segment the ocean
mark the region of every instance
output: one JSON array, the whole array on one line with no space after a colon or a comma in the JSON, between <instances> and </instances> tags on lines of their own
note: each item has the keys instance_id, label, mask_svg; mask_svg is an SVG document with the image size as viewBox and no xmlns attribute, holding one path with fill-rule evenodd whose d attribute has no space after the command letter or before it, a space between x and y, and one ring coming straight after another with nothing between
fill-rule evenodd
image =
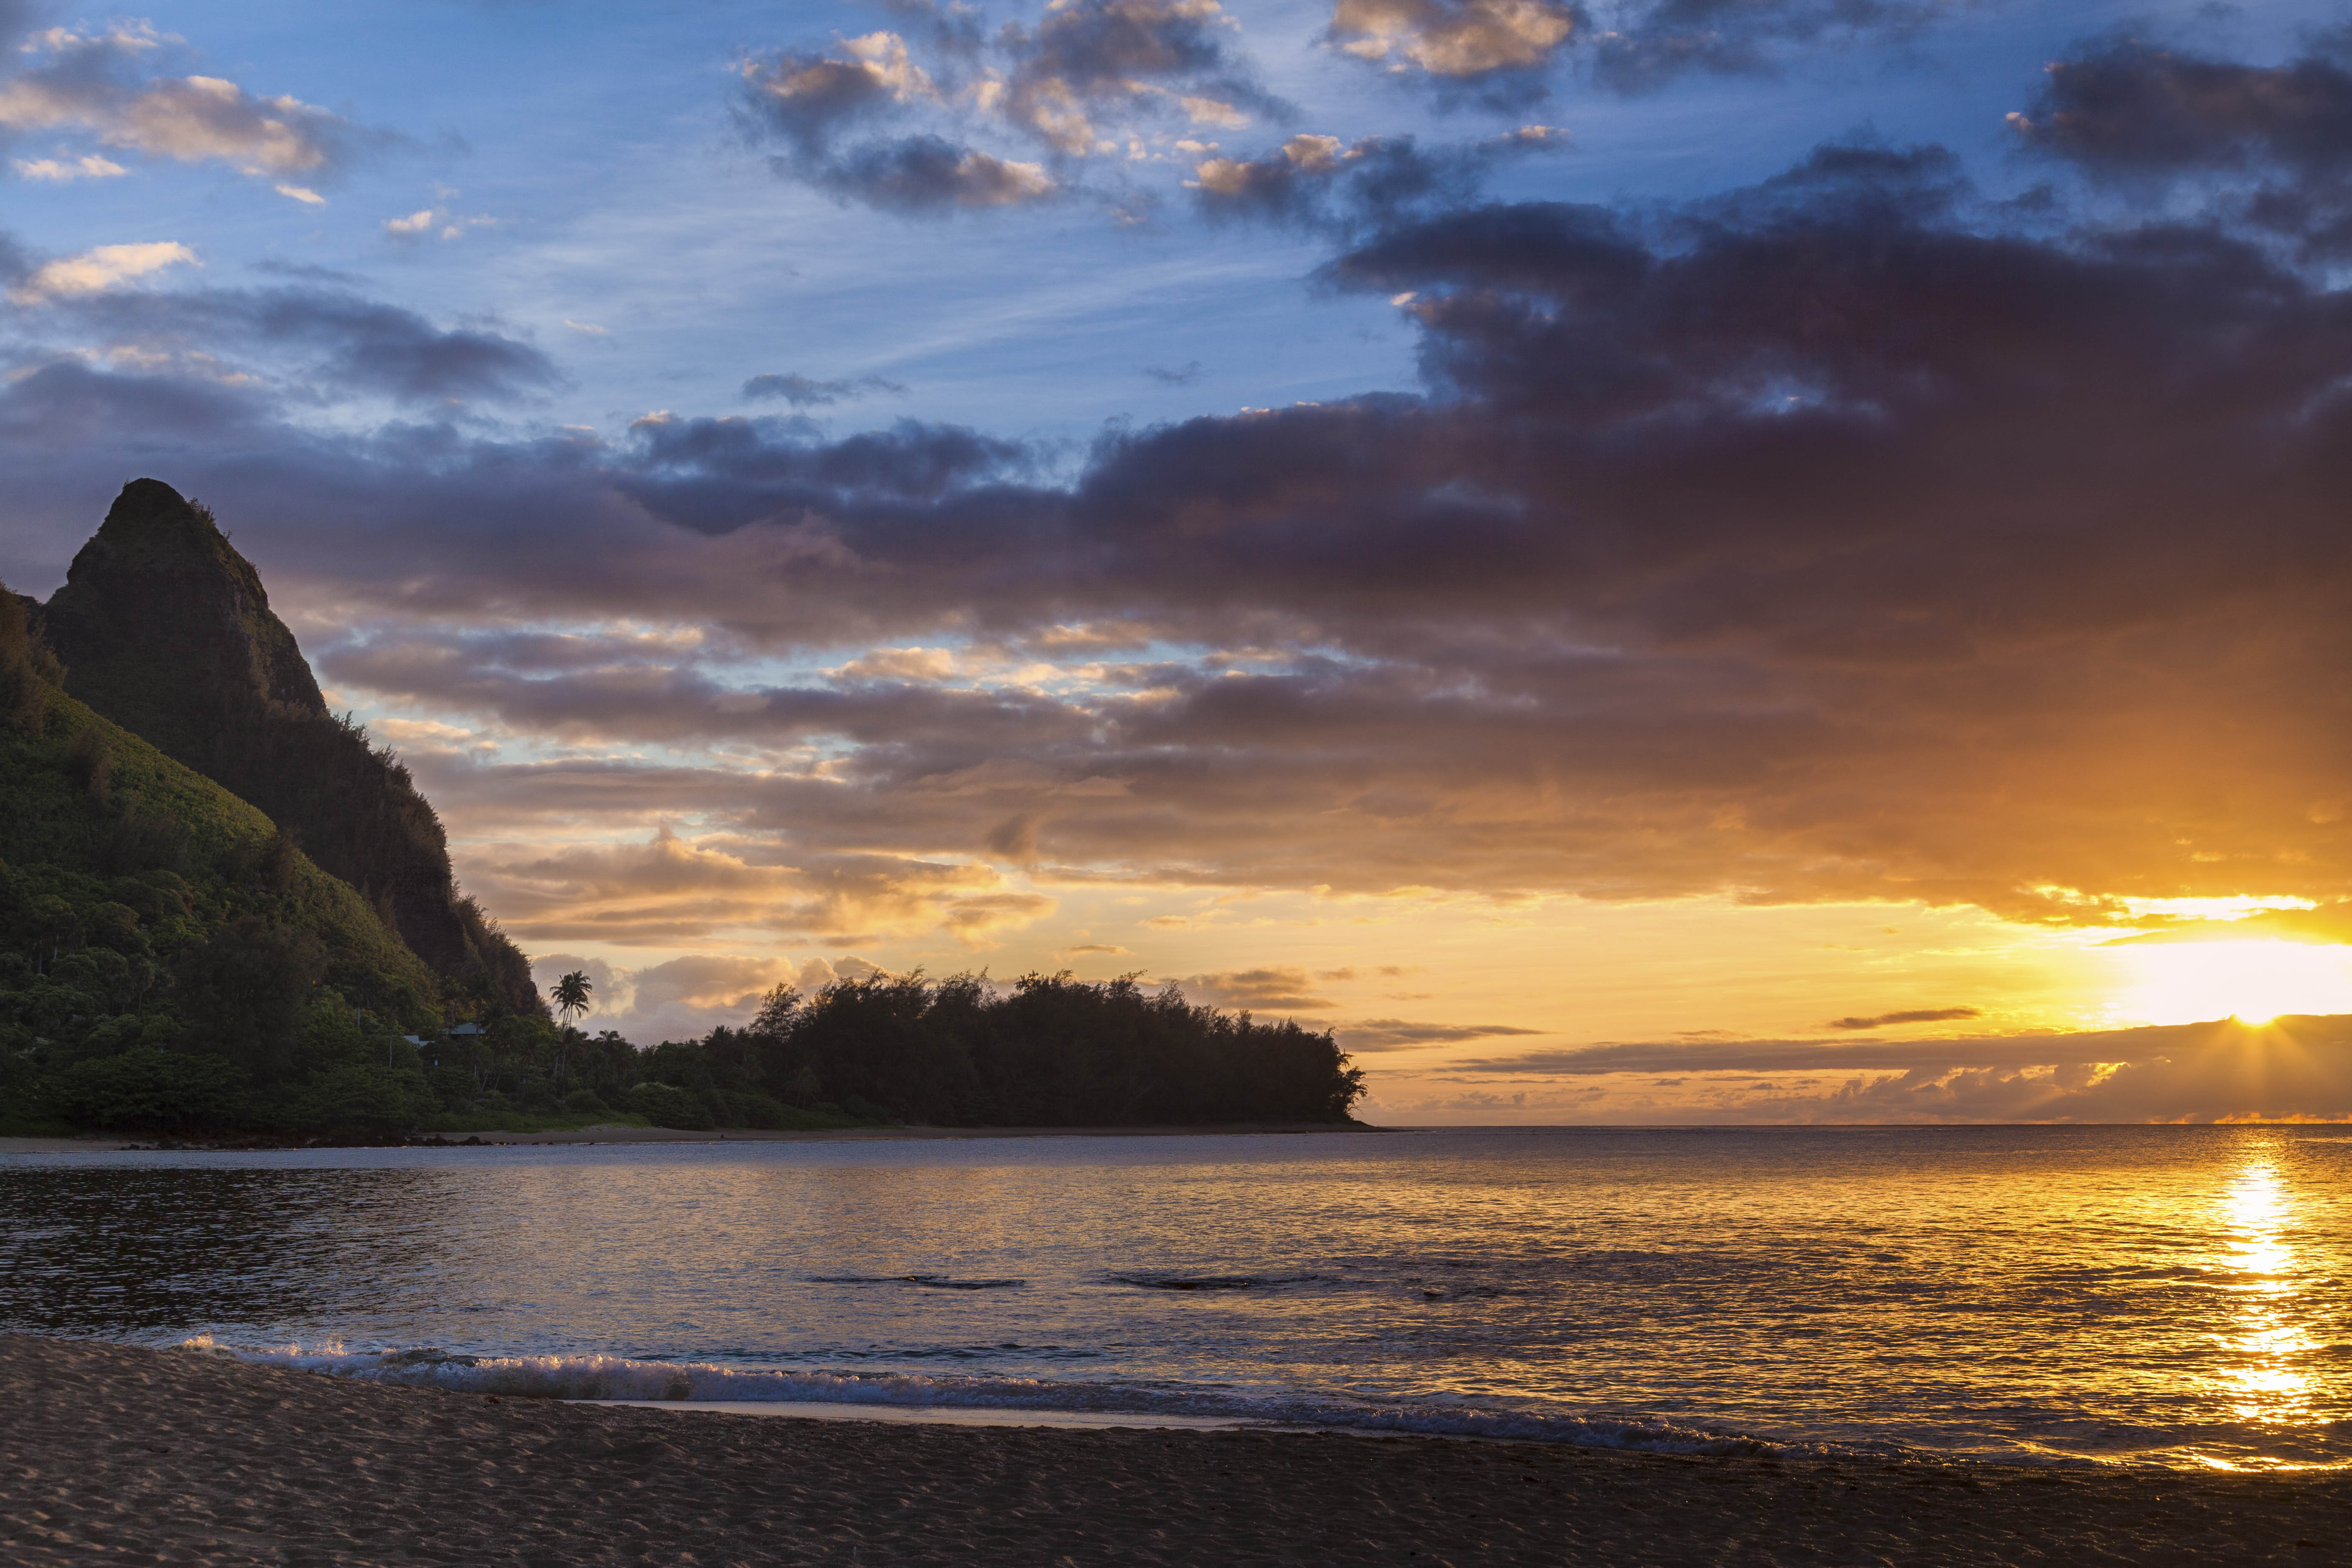
<instances>
[{"instance_id":1,"label":"ocean","mask_svg":"<svg viewBox=\"0 0 2352 1568\"><path fill-rule=\"evenodd\" d=\"M1077 1136L483 1148L0 1155L0 1328L215 1351L363 1378L528 1394L1176 1422L1249 1422L1717 1452L2268 1468L2352 1463L2352 1128L2278 1126L1676 1130L1493 1129L1289 1135Z\"/></svg>"}]
</instances>

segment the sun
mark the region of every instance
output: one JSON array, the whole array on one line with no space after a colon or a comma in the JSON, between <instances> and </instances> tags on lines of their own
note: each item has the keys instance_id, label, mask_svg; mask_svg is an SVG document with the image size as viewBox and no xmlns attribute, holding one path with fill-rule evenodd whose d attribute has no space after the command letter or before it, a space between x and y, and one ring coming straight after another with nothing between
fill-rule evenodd
<instances>
[{"instance_id":1,"label":"sun","mask_svg":"<svg viewBox=\"0 0 2352 1568\"><path fill-rule=\"evenodd\" d=\"M2208 1021L2231 1016L2246 1024L2263 1024L2286 1014L2325 1015L2352 1013L2352 947L2271 940L2226 940L2118 945L2105 949L2125 972L2116 1010L2133 1022L2168 1024Z\"/></svg>"}]
</instances>

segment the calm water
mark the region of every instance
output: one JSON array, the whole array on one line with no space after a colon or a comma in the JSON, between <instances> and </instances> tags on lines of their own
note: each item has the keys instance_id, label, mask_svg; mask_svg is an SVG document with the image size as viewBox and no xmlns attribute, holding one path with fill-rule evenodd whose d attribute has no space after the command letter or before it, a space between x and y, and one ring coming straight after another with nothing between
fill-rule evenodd
<instances>
[{"instance_id":1,"label":"calm water","mask_svg":"<svg viewBox=\"0 0 2352 1568\"><path fill-rule=\"evenodd\" d=\"M1684 1447L1768 1442L1816 1450L2248 1466L2352 1463L2352 1130L2133 1128L1649 1131L1528 1130L1317 1136L1101 1138L0 1158L0 1325L168 1345L191 1338L358 1375L596 1397L836 1401L1220 1415Z\"/></svg>"}]
</instances>

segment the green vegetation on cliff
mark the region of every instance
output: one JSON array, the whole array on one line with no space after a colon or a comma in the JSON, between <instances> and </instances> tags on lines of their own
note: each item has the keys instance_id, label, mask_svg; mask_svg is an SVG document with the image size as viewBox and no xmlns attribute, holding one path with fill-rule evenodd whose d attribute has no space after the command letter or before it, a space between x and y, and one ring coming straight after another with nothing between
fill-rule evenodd
<instances>
[{"instance_id":1,"label":"green vegetation on cliff","mask_svg":"<svg viewBox=\"0 0 2352 1568\"><path fill-rule=\"evenodd\" d=\"M370 1118L408 1117L423 1079L413 1052L404 1063L391 1037L438 1026L439 982L351 887L323 871L262 813L65 693L55 660L27 635L22 601L0 591L0 1127L53 1122L169 1131L247 1126L294 1129L334 1127L355 1100L375 1106Z\"/></svg>"}]
</instances>

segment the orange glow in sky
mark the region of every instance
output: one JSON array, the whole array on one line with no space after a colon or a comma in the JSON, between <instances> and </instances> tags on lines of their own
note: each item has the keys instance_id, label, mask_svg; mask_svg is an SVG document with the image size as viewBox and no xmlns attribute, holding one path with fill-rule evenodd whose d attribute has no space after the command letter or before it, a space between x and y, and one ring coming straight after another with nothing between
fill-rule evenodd
<instances>
[{"instance_id":1,"label":"orange glow in sky","mask_svg":"<svg viewBox=\"0 0 2352 1568\"><path fill-rule=\"evenodd\" d=\"M2284 1014L2321 1015L2352 1013L2352 950L2343 946L2269 940L2241 940L2129 945L2110 950L2124 971L2125 984L2117 1011L2129 1021L2159 1024L2199 1022L2231 1016L2248 1024L2263 1024Z\"/></svg>"}]
</instances>

